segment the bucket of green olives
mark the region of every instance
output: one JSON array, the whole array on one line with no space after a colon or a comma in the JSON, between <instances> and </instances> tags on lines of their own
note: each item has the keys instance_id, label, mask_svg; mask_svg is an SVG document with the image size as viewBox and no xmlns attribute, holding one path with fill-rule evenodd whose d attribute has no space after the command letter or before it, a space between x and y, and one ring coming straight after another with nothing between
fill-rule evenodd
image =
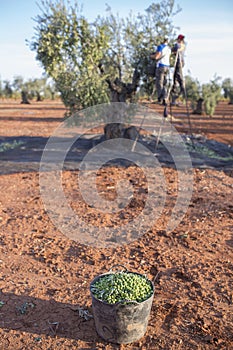
<instances>
[{"instance_id":1,"label":"bucket of green olives","mask_svg":"<svg viewBox=\"0 0 233 350\"><path fill-rule=\"evenodd\" d=\"M154 294L154 284L145 275L129 271L123 266L122 270L113 271L113 268L107 273L98 276L90 283L90 291L92 299L92 307L95 324L97 332L103 339L109 342L121 344L131 343L138 340L143 337L146 332L150 313ZM119 267L123 265L114 265Z\"/></svg>"}]
</instances>

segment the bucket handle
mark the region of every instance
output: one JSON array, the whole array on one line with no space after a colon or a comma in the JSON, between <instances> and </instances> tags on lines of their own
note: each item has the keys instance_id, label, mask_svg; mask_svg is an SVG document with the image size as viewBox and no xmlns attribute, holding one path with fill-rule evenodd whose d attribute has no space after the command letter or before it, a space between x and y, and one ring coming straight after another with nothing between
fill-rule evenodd
<instances>
[{"instance_id":1,"label":"bucket handle","mask_svg":"<svg viewBox=\"0 0 233 350\"><path fill-rule=\"evenodd\" d=\"M116 270L119 272L128 272L128 269L124 266L126 265L120 264L116 264L112 266L109 271L110 273L115 271L112 270L116 267L122 267L125 269L123 270Z\"/></svg>"}]
</instances>

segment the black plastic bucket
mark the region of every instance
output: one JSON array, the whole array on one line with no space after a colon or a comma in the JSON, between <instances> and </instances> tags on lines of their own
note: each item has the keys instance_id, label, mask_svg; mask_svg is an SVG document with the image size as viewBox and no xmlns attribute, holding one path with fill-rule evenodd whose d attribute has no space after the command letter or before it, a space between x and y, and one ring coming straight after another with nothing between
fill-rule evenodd
<instances>
[{"instance_id":1,"label":"black plastic bucket","mask_svg":"<svg viewBox=\"0 0 233 350\"><path fill-rule=\"evenodd\" d=\"M96 299L91 290L91 286L100 278L113 272L111 272L97 276L91 283L90 286L90 291L92 299L92 307L95 324L97 333L105 340L113 343L124 344L131 343L138 340L143 337L146 332L151 309L154 293L154 288L153 283L149 281L153 289L153 294L146 300L139 303L135 301L124 303L120 302L112 304Z\"/></svg>"}]
</instances>

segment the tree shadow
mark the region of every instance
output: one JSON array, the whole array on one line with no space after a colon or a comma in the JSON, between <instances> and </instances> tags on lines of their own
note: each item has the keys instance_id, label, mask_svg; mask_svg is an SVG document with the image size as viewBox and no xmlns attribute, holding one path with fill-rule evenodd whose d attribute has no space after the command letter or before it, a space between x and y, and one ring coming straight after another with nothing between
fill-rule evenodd
<instances>
[{"instance_id":1,"label":"tree shadow","mask_svg":"<svg viewBox=\"0 0 233 350\"><path fill-rule=\"evenodd\" d=\"M49 110L56 111L60 110L65 112L65 108L62 104L62 106L55 105L57 106L51 105L53 106L42 104L44 105L40 105L42 106L31 104L29 108L28 109L28 105L22 104L19 103L19 104L12 105L8 107L9 106L1 105L1 109L4 110L10 110L15 111L13 110L20 111L18 110L22 111L37 110Z\"/></svg>"},{"instance_id":2,"label":"tree shadow","mask_svg":"<svg viewBox=\"0 0 233 350\"><path fill-rule=\"evenodd\" d=\"M71 304L58 302L53 299L46 300L26 295L17 295L10 293L4 293L0 292L0 299L1 304L0 313L0 328L10 330L18 330L16 331L31 333L36 335L43 334L53 337L58 336L71 339L84 341L94 343L101 340L96 331L91 307L84 305Z\"/></svg>"},{"instance_id":3,"label":"tree shadow","mask_svg":"<svg viewBox=\"0 0 233 350\"><path fill-rule=\"evenodd\" d=\"M31 116L33 117L28 117L18 116L20 117L12 116L0 116L0 121L8 121L31 122L38 122L51 123L56 122L56 123L65 121L63 117L39 117Z\"/></svg>"}]
</instances>

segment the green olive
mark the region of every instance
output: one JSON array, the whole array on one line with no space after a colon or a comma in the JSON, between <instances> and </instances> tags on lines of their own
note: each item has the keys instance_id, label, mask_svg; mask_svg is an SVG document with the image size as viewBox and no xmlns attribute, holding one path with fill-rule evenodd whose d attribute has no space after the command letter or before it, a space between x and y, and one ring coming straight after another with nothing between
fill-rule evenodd
<instances>
[{"instance_id":1,"label":"green olive","mask_svg":"<svg viewBox=\"0 0 233 350\"><path fill-rule=\"evenodd\" d=\"M147 300L153 293L153 287L149 279L143 275L138 274L129 272L118 272L104 275L99 277L94 284L91 285L91 291L95 298L106 302L110 304L114 304L118 302L122 302L133 301L141 302Z\"/></svg>"}]
</instances>

